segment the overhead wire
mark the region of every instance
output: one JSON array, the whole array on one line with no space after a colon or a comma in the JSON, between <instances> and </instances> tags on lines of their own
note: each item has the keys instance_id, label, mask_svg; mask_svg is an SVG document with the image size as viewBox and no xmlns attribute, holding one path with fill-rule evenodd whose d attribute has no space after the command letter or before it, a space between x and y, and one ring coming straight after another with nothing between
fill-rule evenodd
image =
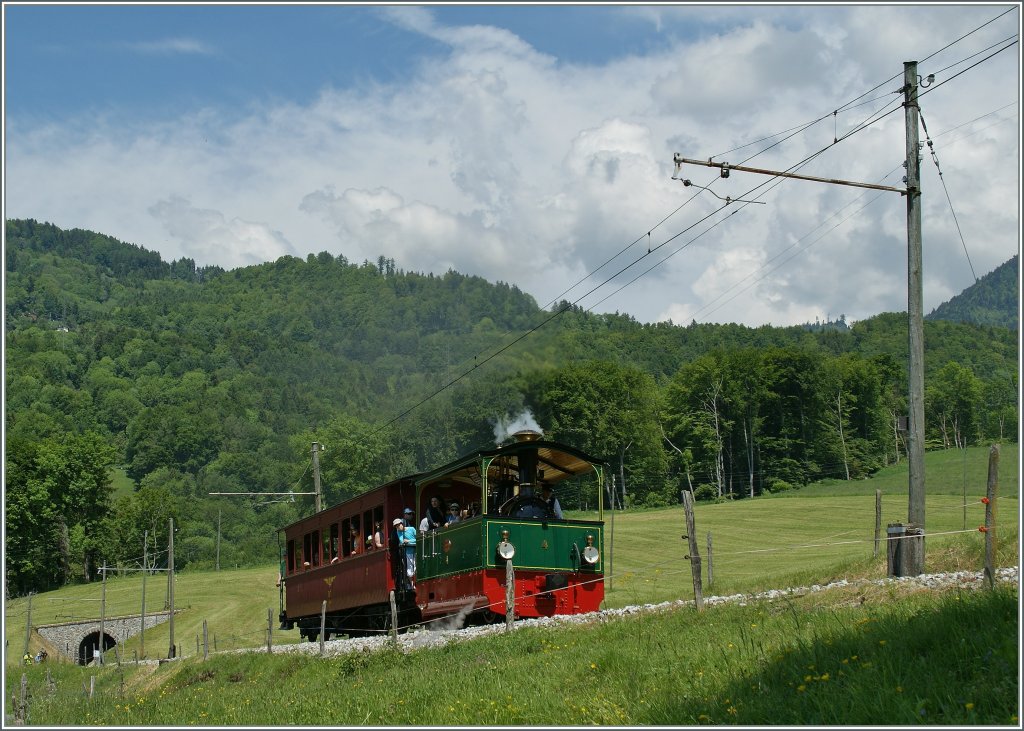
<instances>
[{"instance_id":1,"label":"overhead wire","mask_svg":"<svg viewBox=\"0 0 1024 731\"><path fill-rule=\"evenodd\" d=\"M648 251L621 269L601 283L576 299L568 306L561 307L549 316L482 360L478 359L487 349L482 350L473 356L473 362L472 366L390 420L371 432L371 436L389 427L413 411L471 374L482 365L492 360L567 311L600 288L606 285L645 258L681 235L692 229L723 209L719 209L677 233L659 245L654 247L648 246ZM889 102L841 137L835 136L831 144L792 166L784 172L789 172L798 169L839 142L845 140L879 122L901 108L902 104L897 104L891 109L887 111L882 111L893 102ZM663 218L646 232L638 237L562 293L554 298L547 306L550 306L556 302L645 238L650 242L651 232L657 229L689 203L699 194L695 194ZM791 137L809 127L848 107L852 108L853 104L900 76L897 74L884 81L833 111L805 124L790 128L786 132L797 130ZM926 57L925 60L930 59L976 32L1009 12L1009 10L967 33ZM965 69L942 83L950 80L975 67L1009 47L1007 46ZM744 162L748 161L786 140L780 140L749 157ZM741 208L733 211L717 223L723 222L743 207L750 204L745 202ZM742 195L743 198L767 184L763 183ZM885 95L855 105L860 106L885 97ZM631 284L644 275L642 273L625 285ZM741 149L755 143L750 143L734 149ZM608 299L611 294L601 299L598 304ZM941 83L928 88L930 90L942 85ZM644 272L644 274L654 269L656 264ZM672 254L689 245L691 241ZM771 139L771 135L760 140ZM625 287L620 287L614 294ZM511 334L511 330L504 334ZM668 256L660 261L665 261Z\"/></svg>"},{"instance_id":2,"label":"overhead wire","mask_svg":"<svg viewBox=\"0 0 1024 731\"><path fill-rule=\"evenodd\" d=\"M972 273L975 283L977 283L978 279L972 264L966 244L950 195L949 191L934 148L933 140L930 138L924 116L923 111L919 108L919 116L933 162L936 168L952 214L953 219Z\"/></svg>"}]
</instances>

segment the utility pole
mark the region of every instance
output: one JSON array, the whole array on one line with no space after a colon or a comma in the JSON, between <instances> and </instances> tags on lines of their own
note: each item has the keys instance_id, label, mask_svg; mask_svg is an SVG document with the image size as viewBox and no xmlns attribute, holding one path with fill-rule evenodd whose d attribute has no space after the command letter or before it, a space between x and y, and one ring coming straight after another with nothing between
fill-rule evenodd
<instances>
[{"instance_id":1,"label":"utility pole","mask_svg":"<svg viewBox=\"0 0 1024 731\"><path fill-rule=\"evenodd\" d=\"M312 442L312 456L313 474L315 494L315 512L318 513L321 511L321 487L320 476L319 459L318 455L320 446L317 442Z\"/></svg>"},{"instance_id":2,"label":"utility pole","mask_svg":"<svg viewBox=\"0 0 1024 731\"><path fill-rule=\"evenodd\" d=\"M24 650L23 656L29 654L31 627L31 617L32 599L34 592L28 594L28 602L26 624Z\"/></svg>"},{"instance_id":3,"label":"utility pole","mask_svg":"<svg viewBox=\"0 0 1024 731\"><path fill-rule=\"evenodd\" d=\"M106 583L106 567L105 560L101 569L102 575L102 585L100 615L99 646L99 653L96 659L98 665L103 665L103 659L105 631L105 605Z\"/></svg>"},{"instance_id":4,"label":"utility pole","mask_svg":"<svg viewBox=\"0 0 1024 731\"><path fill-rule=\"evenodd\" d=\"M169 518L169 543L168 570L169 582L168 586L169 608L169 634L170 636L168 658L172 659L176 656L175 649L174 624L174 527L173 518Z\"/></svg>"},{"instance_id":5,"label":"utility pole","mask_svg":"<svg viewBox=\"0 0 1024 731\"><path fill-rule=\"evenodd\" d=\"M146 615L145 603L146 580L148 572L148 529L144 534L144 556L142 576L141 615L140 644L140 654L141 658L145 659L144 639Z\"/></svg>"},{"instance_id":6,"label":"utility pole","mask_svg":"<svg viewBox=\"0 0 1024 731\"><path fill-rule=\"evenodd\" d=\"M895 192L907 196L908 286L908 320L909 342L908 379L908 425L907 448L909 468L908 505L908 521L915 537L906 543L906 555L902 562L902 575L918 575L924 572L925 499L924 462L924 388L922 262L922 234L920 196L919 119L918 96L919 80L916 61L904 62L904 94L906 145L906 189L845 180L821 178L782 171L773 171L707 160L687 159L676 153L674 159L676 170L672 177L688 186L692 184L679 175L682 163L719 168L722 178L728 178L731 170ZM726 198L726 204L751 201L736 201ZM930 85L934 77L930 75L927 80Z\"/></svg>"},{"instance_id":7,"label":"utility pole","mask_svg":"<svg viewBox=\"0 0 1024 731\"><path fill-rule=\"evenodd\" d=\"M907 200L909 350L908 389L909 426L908 439L909 486L908 491L908 522L921 529L922 535L918 549L911 552L909 565L904 566L907 575L918 575L924 572L925 488L924 481L924 438L925 418L924 413L922 255L922 247L920 171L918 126L919 122L917 61L904 62L904 77L906 140Z\"/></svg>"},{"instance_id":8,"label":"utility pole","mask_svg":"<svg viewBox=\"0 0 1024 731\"><path fill-rule=\"evenodd\" d=\"M218 513L217 535L216 548L216 571L220 571L220 550L221 528L221 511L219 508Z\"/></svg>"}]
</instances>

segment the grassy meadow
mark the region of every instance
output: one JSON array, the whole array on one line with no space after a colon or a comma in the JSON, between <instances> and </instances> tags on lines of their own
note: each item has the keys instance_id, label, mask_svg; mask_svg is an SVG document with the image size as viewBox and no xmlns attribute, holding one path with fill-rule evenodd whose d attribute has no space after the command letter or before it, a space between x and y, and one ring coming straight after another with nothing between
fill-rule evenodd
<instances>
[{"instance_id":1,"label":"grassy meadow","mask_svg":"<svg viewBox=\"0 0 1024 731\"><path fill-rule=\"evenodd\" d=\"M25 640L27 600L7 601L5 629L7 713L25 670L29 691L29 725L302 725L825 724L1018 724L1018 590L927 592L906 587L862 585L778 601L681 610L571 627L525 629L404 656L388 651L328 659L295 655L215 655L204 662L195 642L206 619L212 651L266 645L267 608L278 614L277 566L177 574L175 634L183 661L149 666L129 663L143 651L140 636L118 648L123 664L96 669L58 662L16 668ZM817 484L791 493L696 506L696 525L705 571L705 596L886 576L885 546L874 555L875 489L883 493L882 526L907 520L906 463L888 468L871 480ZM682 507L624 512L606 516L607 608L693 597ZM988 448L926 454L927 572L981 569L985 538L976 528L983 523ZM1018 565L1019 469L1016 445L1005 445L1000 458L998 566ZM32 601L32 625L99 617L100 583L39 594ZM140 612L142 576L108 577L106 616ZM170 641L167 623L145 632L145 656L166 658ZM168 581L160 574L146 578L146 612L163 609ZM707 586L707 533L712 534L714 583ZM278 631L274 622L273 644L297 642L299 633ZM97 695L90 701L83 690L94 675ZM33 632L30 643L33 653L42 641Z\"/></svg>"}]
</instances>

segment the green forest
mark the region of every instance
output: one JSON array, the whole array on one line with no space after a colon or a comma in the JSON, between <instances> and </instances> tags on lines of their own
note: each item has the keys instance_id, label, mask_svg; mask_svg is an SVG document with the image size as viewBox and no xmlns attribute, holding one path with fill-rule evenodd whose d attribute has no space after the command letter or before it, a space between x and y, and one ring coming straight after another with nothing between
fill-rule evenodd
<instances>
[{"instance_id":1,"label":"green forest","mask_svg":"<svg viewBox=\"0 0 1024 731\"><path fill-rule=\"evenodd\" d=\"M563 301L546 310L515 286L449 271L442 275L402 271L391 259L355 262L324 252L226 271L184 259L166 262L155 252L96 233L27 220L6 221L5 427L6 588L10 596L96 578L99 565L132 567L166 547L168 519L175 519L175 568L266 564L278 558L276 529L312 511L312 498L216 497L213 492L311 492L311 444L317 441L325 506L393 478L431 468L502 438L510 424L527 414L551 437L608 460L616 479L615 504L626 509L677 503L684 488L705 500L741 499L792 489L823 478L858 480L906 456L900 417L906 413L907 322L905 313L883 313L846 327L641 323L624 314L595 314ZM925 324L927 449L947 449L1018 438L1017 282L985 278L986 319L931 314ZM1005 301L1013 304L1013 320L991 315ZM566 509L581 507L573 494L559 496Z\"/></svg>"}]
</instances>

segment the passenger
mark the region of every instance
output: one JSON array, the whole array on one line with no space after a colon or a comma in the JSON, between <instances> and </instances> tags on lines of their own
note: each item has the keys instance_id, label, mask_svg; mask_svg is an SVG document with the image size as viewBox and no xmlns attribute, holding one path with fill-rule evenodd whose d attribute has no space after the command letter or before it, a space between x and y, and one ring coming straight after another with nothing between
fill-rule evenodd
<instances>
[{"instance_id":1,"label":"passenger","mask_svg":"<svg viewBox=\"0 0 1024 731\"><path fill-rule=\"evenodd\" d=\"M431 525L429 517L425 516L420 522L419 527L419 531L425 534L431 529Z\"/></svg>"},{"instance_id":2,"label":"passenger","mask_svg":"<svg viewBox=\"0 0 1024 731\"><path fill-rule=\"evenodd\" d=\"M406 573L409 583L411 589L415 590L414 578L416 569L416 547L417 533L416 528L410 525L406 526L403 522L399 527L402 528L403 536L400 540L400 544L404 547L406 569Z\"/></svg>"},{"instance_id":3,"label":"passenger","mask_svg":"<svg viewBox=\"0 0 1024 731\"><path fill-rule=\"evenodd\" d=\"M454 524L460 521L460 505L456 502L452 502L449 507L449 512L445 520L445 524L446 526Z\"/></svg>"},{"instance_id":4,"label":"passenger","mask_svg":"<svg viewBox=\"0 0 1024 731\"><path fill-rule=\"evenodd\" d=\"M383 537L382 525L380 521L375 522L375 531L373 535L373 544L375 549L381 549L385 547Z\"/></svg>"},{"instance_id":5,"label":"passenger","mask_svg":"<svg viewBox=\"0 0 1024 731\"><path fill-rule=\"evenodd\" d=\"M552 486L545 482L542 486L542 496L550 511L556 519L564 519L564 518L558 499L555 497Z\"/></svg>"},{"instance_id":6,"label":"passenger","mask_svg":"<svg viewBox=\"0 0 1024 731\"><path fill-rule=\"evenodd\" d=\"M349 542L351 554L357 554L361 552L360 532L358 523L354 523L350 528Z\"/></svg>"},{"instance_id":7,"label":"passenger","mask_svg":"<svg viewBox=\"0 0 1024 731\"><path fill-rule=\"evenodd\" d=\"M427 530L435 530L443 526L446 522L446 517L443 511L441 499L438 495L430 498L430 503L425 514L424 519L428 524Z\"/></svg>"}]
</instances>

